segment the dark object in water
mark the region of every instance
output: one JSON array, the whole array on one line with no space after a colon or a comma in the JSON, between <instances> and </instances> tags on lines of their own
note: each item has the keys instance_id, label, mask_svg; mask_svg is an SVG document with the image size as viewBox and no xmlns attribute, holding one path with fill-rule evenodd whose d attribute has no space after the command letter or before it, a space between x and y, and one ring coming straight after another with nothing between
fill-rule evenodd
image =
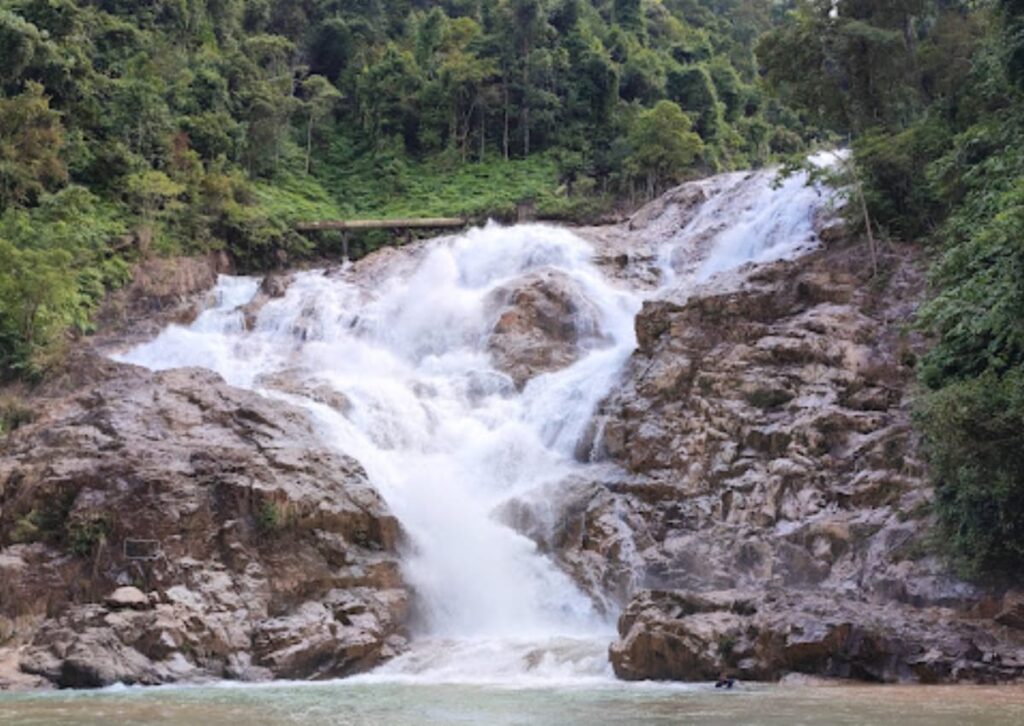
<instances>
[{"instance_id":1,"label":"dark object in water","mask_svg":"<svg viewBox=\"0 0 1024 726\"><path fill-rule=\"evenodd\" d=\"M725 689L732 689L736 683L735 679L726 677L722 677L715 683L715 688L718 689L724 688Z\"/></svg>"}]
</instances>

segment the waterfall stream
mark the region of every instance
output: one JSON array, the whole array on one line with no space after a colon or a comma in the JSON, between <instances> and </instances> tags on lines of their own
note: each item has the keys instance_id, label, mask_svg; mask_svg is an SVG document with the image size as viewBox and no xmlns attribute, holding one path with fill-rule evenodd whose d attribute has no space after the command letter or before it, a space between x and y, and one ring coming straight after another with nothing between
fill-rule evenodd
<instances>
[{"instance_id":1,"label":"waterfall stream","mask_svg":"<svg viewBox=\"0 0 1024 726\"><path fill-rule=\"evenodd\" d=\"M538 552L535 543L501 523L492 513L511 498L525 499L587 469L573 454L598 402L612 389L636 343L633 322L646 294L610 280L594 262L592 246L569 230L543 225L504 227L492 224L457 237L436 240L415 251L399 251L378 263L374 280L362 279L359 264L335 272L309 271L296 274L284 297L266 302L248 327L241 308L258 294L259 279L221 276L209 308L190 326L170 326L155 339L116 358L153 369L194 366L212 369L230 383L306 407L322 440L359 461L407 531L411 544L404 556L404 575L416 593L418 617L412 651L363 678L461 681L609 677L606 653L615 626L556 564ZM719 176L707 181L707 199L688 224L666 236L659 257L666 286L688 285L742 265L795 255L815 244L813 218L824 196L797 176L775 189L770 171ZM493 363L488 346L499 308L495 300L529 276L554 271L567 280L600 329L573 365L532 378L521 391ZM689 244L692 257L687 266L672 263ZM325 390L336 396L332 406L308 392Z\"/></svg>"}]
</instances>

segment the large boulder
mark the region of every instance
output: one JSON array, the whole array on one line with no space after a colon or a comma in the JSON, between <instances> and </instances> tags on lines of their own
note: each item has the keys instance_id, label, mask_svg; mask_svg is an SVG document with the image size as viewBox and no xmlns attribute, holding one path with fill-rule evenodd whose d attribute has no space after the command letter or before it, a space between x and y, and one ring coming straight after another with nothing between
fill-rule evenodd
<instances>
[{"instance_id":1,"label":"large boulder","mask_svg":"<svg viewBox=\"0 0 1024 726\"><path fill-rule=\"evenodd\" d=\"M401 537L398 523L356 462L321 445L303 410L230 387L213 373L193 369L154 373L131 367L104 363L99 380L76 395L50 402L36 422L10 435L0 450L0 621L12 624L7 643L24 646L20 667L62 686L101 686L116 682L161 683L205 677L261 678L309 678L338 676L366 669L404 649L409 594L401 578L396 551Z\"/></svg>"},{"instance_id":2,"label":"large boulder","mask_svg":"<svg viewBox=\"0 0 1024 726\"><path fill-rule=\"evenodd\" d=\"M522 279L513 286L496 290L491 298L496 320L487 344L495 367L510 376L521 389L527 381L539 374L562 369L577 361L588 346L600 345L603 339L598 312L572 279L558 271L544 270Z\"/></svg>"}]
</instances>

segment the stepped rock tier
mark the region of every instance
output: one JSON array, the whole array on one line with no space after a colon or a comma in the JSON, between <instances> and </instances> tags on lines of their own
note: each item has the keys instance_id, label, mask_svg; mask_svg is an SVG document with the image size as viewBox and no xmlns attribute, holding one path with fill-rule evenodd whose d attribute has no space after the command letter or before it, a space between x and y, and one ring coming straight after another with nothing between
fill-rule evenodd
<instances>
[{"instance_id":1,"label":"stepped rock tier","mask_svg":"<svg viewBox=\"0 0 1024 726\"><path fill-rule=\"evenodd\" d=\"M831 218L830 194L798 175L778 184L769 170L714 177L674 189L620 225L568 230L546 226L488 227L373 254L355 264L254 278L225 276L226 259L147 263L131 287L107 303L101 331L34 400L38 418L0 443L0 688L339 677L430 682L553 682L617 678L708 681L726 672L748 680L777 680L794 673L885 682L1005 681L1024 675L1024 594L962 582L932 546L931 487L911 418L915 361L925 344L908 324L923 295L922 265L907 248L886 249L880 275L872 277L866 250Z\"/></svg>"}]
</instances>

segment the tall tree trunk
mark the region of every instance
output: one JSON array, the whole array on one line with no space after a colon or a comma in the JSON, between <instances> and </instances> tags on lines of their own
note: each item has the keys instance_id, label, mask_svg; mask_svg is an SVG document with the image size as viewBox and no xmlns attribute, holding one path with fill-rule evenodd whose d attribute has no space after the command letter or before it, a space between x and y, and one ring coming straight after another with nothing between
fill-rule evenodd
<instances>
[{"instance_id":1,"label":"tall tree trunk","mask_svg":"<svg viewBox=\"0 0 1024 726\"><path fill-rule=\"evenodd\" d=\"M522 97L521 120L523 136L523 143L524 159L530 155L530 82L529 61L530 47L528 38L524 38L523 46L522 71Z\"/></svg>"},{"instance_id":2,"label":"tall tree trunk","mask_svg":"<svg viewBox=\"0 0 1024 726\"><path fill-rule=\"evenodd\" d=\"M311 169L311 153L313 124L313 114L310 113L307 124L306 145L305 174L309 176Z\"/></svg>"},{"instance_id":3,"label":"tall tree trunk","mask_svg":"<svg viewBox=\"0 0 1024 726\"><path fill-rule=\"evenodd\" d=\"M510 102L507 78L507 74L503 74L502 88L503 92L503 136L502 140L503 148L503 157L505 161L509 161L510 133L510 111L509 106Z\"/></svg>"},{"instance_id":4,"label":"tall tree trunk","mask_svg":"<svg viewBox=\"0 0 1024 726\"><path fill-rule=\"evenodd\" d=\"M869 210L864 191L863 184L860 178L855 165L851 159L847 159L844 164L853 181L864 221L867 236L872 267L873 276L878 276L878 253L877 244L874 236L872 220L870 216Z\"/></svg>"},{"instance_id":5,"label":"tall tree trunk","mask_svg":"<svg viewBox=\"0 0 1024 726\"><path fill-rule=\"evenodd\" d=\"M482 102L479 107L479 128L480 132L479 149L479 160L482 164L484 160L486 148L486 115L484 105Z\"/></svg>"},{"instance_id":6,"label":"tall tree trunk","mask_svg":"<svg viewBox=\"0 0 1024 726\"><path fill-rule=\"evenodd\" d=\"M449 147L453 148L457 146L459 139L459 130L458 111L456 102L454 100L451 105L451 114L449 120Z\"/></svg>"}]
</instances>

